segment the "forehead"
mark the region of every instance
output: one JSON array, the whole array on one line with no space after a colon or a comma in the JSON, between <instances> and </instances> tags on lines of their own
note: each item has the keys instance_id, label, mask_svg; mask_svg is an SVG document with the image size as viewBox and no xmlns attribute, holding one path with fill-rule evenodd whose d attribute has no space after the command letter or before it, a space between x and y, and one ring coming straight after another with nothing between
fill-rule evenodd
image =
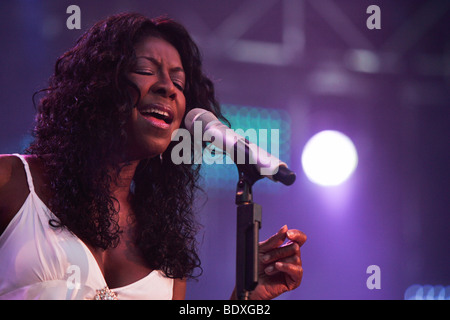
<instances>
[{"instance_id":1,"label":"forehead","mask_svg":"<svg viewBox=\"0 0 450 320\"><path fill-rule=\"evenodd\" d=\"M136 54L137 58L144 57L155 59L162 63L166 63L171 66L182 67L182 64L180 56L177 50L170 43L163 39L152 36L148 36L150 37L143 38L140 42L136 44L135 49Z\"/></svg>"}]
</instances>

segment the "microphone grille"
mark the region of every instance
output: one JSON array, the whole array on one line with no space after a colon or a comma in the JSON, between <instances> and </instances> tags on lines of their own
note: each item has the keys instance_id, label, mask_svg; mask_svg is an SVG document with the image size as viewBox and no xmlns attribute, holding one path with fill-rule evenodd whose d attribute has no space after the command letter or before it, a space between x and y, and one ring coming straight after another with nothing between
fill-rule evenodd
<instances>
[{"instance_id":1,"label":"microphone grille","mask_svg":"<svg viewBox=\"0 0 450 320\"><path fill-rule=\"evenodd\" d=\"M194 108L187 113L184 122L187 129L192 133L195 121L201 121L202 123L202 129L208 123L212 121L217 120L213 113L212 113L207 110L200 108Z\"/></svg>"}]
</instances>

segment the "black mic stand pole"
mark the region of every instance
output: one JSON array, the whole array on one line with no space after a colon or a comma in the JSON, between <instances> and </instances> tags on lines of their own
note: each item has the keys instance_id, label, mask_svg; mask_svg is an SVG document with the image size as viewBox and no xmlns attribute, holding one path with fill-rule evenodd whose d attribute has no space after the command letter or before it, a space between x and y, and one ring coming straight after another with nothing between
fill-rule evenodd
<instances>
[{"instance_id":1,"label":"black mic stand pole","mask_svg":"<svg viewBox=\"0 0 450 320\"><path fill-rule=\"evenodd\" d=\"M236 291L237 299L242 300L248 300L250 292L254 290L258 283L258 260L259 230L261 228L262 214L262 207L254 202L253 204L252 185L261 178L258 174L250 173L244 167L238 166L239 176L236 192L237 217L236 252Z\"/></svg>"},{"instance_id":2,"label":"black mic stand pole","mask_svg":"<svg viewBox=\"0 0 450 320\"><path fill-rule=\"evenodd\" d=\"M257 181L265 177L258 172L256 166L249 165L245 165L245 163L250 163L250 151L248 140L244 141L245 158L244 164L237 163L239 178L236 191L237 219L236 248L236 291L237 299L242 300L248 300L250 294L256 287L258 283L258 271L259 229L261 228L262 216L262 207L253 202L252 186ZM274 178L286 185L291 185L295 180L295 174L284 166L280 166ZM236 144L234 150L234 159L238 159L238 149Z\"/></svg>"}]
</instances>

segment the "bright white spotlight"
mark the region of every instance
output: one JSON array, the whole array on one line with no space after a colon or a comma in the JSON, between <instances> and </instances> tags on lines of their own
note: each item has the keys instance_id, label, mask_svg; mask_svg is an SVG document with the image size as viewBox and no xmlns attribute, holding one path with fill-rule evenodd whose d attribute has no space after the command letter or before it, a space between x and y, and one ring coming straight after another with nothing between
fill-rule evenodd
<instances>
[{"instance_id":1,"label":"bright white spotlight","mask_svg":"<svg viewBox=\"0 0 450 320\"><path fill-rule=\"evenodd\" d=\"M349 178L356 168L358 162L358 158L355 146L347 136L337 131L328 130L317 133L307 143L304 148L301 159L303 168L306 175L312 182L324 186L335 186L340 184Z\"/></svg>"}]
</instances>

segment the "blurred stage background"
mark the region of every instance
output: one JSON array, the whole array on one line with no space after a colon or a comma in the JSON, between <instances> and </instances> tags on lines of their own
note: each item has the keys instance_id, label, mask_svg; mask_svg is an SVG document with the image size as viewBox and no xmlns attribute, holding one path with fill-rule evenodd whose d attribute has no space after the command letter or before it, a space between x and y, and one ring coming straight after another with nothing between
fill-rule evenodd
<instances>
[{"instance_id":1,"label":"blurred stage background","mask_svg":"<svg viewBox=\"0 0 450 320\"><path fill-rule=\"evenodd\" d=\"M296 290L283 295L278 299L402 299L406 297L437 297L442 287L450 286L450 92L450 1L386 0L229 0L225 1L189 0L140 1L136 0L84 1L47 0L39 1L0 1L0 111L0 153L20 152L27 146L34 116L31 97L34 92L45 87L57 57L74 44L75 40L96 21L114 13L136 11L151 17L167 15L184 24L197 42L204 56L205 70L215 81L219 99L232 119L232 126L259 126L280 129L280 156L297 174L297 182L289 188L266 180L254 186L254 200L263 206L261 239L265 239L284 225L304 231L309 239L302 249L304 275L302 285ZM233 164L224 169L205 168L205 186L209 199L198 214L204 228L199 236L204 273L197 282L188 282L187 299L228 299L234 285L235 263L235 231L236 217L234 201L237 172ZM347 182L335 187L321 187L308 180L301 166L301 155L306 142L316 133L323 130L338 130L350 137L357 149L359 160L356 170ZM81 30L68 30L66 8L73 3L81 8ZM381 8L381 30L368 30L366 8L373 3ZM368 290L366 268L371 265L380 266L381 289Z\"/></svg>"}]
</instances>

